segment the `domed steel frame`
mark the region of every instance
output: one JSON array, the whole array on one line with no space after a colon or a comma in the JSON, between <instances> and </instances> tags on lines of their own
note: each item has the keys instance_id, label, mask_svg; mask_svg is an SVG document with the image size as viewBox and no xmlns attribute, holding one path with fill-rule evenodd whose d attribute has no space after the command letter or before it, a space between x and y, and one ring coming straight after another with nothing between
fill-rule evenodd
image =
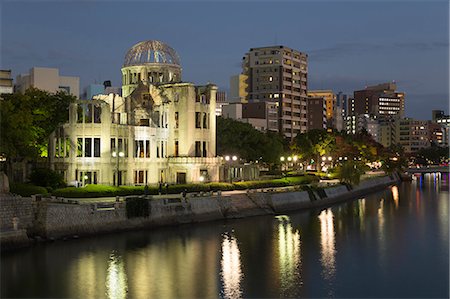
<instances>
[{"instance_id":1,"label":"domed steel frame","mask_svg":"<svg viewBox=\"0 0 450 299\"><path fill-rule=\"evenodd\" d=\"M154 40L149 40L138 43L128 50L127 54L126 54L123 67L138 65L151 64L169 64L176 65L180 66L180 60L178 55L174 49L166 44L160 41Z\"/></svg>"}]
</instances>

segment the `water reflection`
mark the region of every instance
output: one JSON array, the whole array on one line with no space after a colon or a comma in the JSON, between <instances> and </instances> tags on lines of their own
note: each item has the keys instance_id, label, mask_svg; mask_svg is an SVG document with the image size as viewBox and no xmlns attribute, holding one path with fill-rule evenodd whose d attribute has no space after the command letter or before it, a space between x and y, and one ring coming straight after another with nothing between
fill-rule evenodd
<instances>
[{"instance_id":1,"label":"water reflection","mask_svg":"<svg viewBox=\"0 0 450 299\"><path fill-rule=\"evenodd\" d=\"M399 196L398 187L395 185L391 187L392 196L394 201L395 207L395 209L398 209L399 201Z\"/></svg>"},{"instance_id":2,"label":"water reflection","mask_svg":"<svg viewBox=\"0 0 450 299\"><path fill-rule=\"evenodd\" d=\"M110 256L108 263L107 275L106 280L106 294L108 298L126 298L128 290L127 279L123 261L121 257L113 252Z\"/></svg>"},{"instance_id":3,"label":"water reflection","mask_svg":"<svg viewBox=\"0 0 450 299\"><path fill-rule=\"evenodd\" d=\"M91 252L87 252L74 261L69 267L69 275L71 283L69 284L70 292L68 293L87 298L100 298L105 296L104 286L103 282L106 275L105 271L106 269L106 256L100 256L99 254L95 254ZM99 284L99 279L101 279L101 283Z\"/></svg>"},{"instance_id":4,"label":"water reflection","mask_svg":"<svg viewBox=\"0 0 450 299\"><path fill-rule=\"evenodd\" d=\"M325 280L331 285L335 275L336 270L335 259L336 250L335 249L335 236L333 218L333 214L330 208L322 211L319 216L320 223L321 227L321 261L323 269L322 274ZM333 291L331 289L328 295L333 295Z\"/></svg>"},{"instance_id":5,"label":"water reflection","mask_svg":"<svg viewBox=\"0 0 450 299\"><path fill-rule=\"evenodd\" d=\"M221 273L221 276L223 284L223 298L242 298L241 282L243 275L241 268L240 253L236 239L233 235L225 234L223 235L222 246Z\"/></svg>"},{"instance_id":6,"label":"water reflection","mask_svg":"<svg viewBox=\"0 0 450 299\"><path fill-rule=\"evenodd\" d=\"M279 222L278 229L278 249L279 265L280 277L279 275L280 283L280 294L288 296L292 296L294 291L298 291L297 287L303 284L300 271L301 269L301 259L300 248L301 244L300 237L300 233L292 227L289 216L278 216L277 218Z\"/></svg>"}]
</instances>

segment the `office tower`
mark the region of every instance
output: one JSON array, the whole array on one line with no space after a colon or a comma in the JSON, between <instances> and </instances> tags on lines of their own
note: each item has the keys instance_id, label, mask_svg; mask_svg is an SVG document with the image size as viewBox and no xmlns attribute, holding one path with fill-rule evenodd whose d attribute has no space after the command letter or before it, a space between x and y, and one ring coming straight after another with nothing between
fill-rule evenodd
<instances>
[{"instance_id":1,"label":"office tower","mask_svg":"<svg viewBox=\"0 0 450 299\"><path fill-rule=\"evenodd\" d=\"M381 116L388 116L403 117L405 106L404 100L405 94L401 92L396 92L396 83L386 83L373 86L369 86L362 90L354 91L354 97L349 108L349 114L352 115L367 114Z\"/></svg>"}]
</instances>

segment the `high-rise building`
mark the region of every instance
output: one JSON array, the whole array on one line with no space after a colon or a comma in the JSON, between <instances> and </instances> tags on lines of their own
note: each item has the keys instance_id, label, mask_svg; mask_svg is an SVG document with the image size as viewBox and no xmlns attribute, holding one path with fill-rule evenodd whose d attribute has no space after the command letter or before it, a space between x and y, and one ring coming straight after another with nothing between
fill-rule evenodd
<instances>
[{"instance_id":1,"label":"high-rise building","mask_svg":"<svg viewBox=\"0 0 450 299\"><path fill-rule=\"evenodd\" d=\"M223 107L222 116L225 118L229 118L246 123L250 124L256 129L264 132L269 131L278 132L278 112L277 103L273 102L265 101L266 102L242 103L230 103Z\"/></svg>"},{"instance_id":2,"label":"high-rise building","mask_svg":"<svg viewBox=\"0 0 450 299\"><path fill-rule=\"evenodd\" d=\"M352 115L367 114L379 116L390 116L403 117L405 108L404 97L405 99L405 94L401 92L396 92L396 83L386 83L367 87L363 90L354 91L354 97L351 101L349 108L349 114Z\"/></svg>"},{"instance_id":3,"label":"high-rise building","mask_svg":"<svg viewBox=\"0 0 450 299\"><path fill-rule=\"evenodd\" d=\"M12 94L13 92L13 80L11 76L11 70L0 70L0 95L3 94Z\"/></svg>"},{"instance_id":4,"label":"high-rise building","mask_svg":"<svg viewBox=\"0 0 450 299\"><path fill-rule=\"evenodd\" d=\"M243 103L248 101L248 76L243 74L239 74L234 76L230 77L230 95L228 101L232 103L239 102Z\"/></svg>"},{"instance_id":5,"label":"high-rise building","mask_svg":"<svg viewBox=\"0 0 450 299\"><path fill-rule=\"evenodd\" d=\"M338 92L336 95L336 103L334 115L334 128L338 131L346 130L345 129L345 121L346 117L348 114L348 100L349 100L347 95L342 93L343 92Z\"/></svg>"},{"instance_id":6,"label":"high-rise building","mask_svg":"<svg viewBox=\"0 0 450 299\"><path fill-rule=\"evenodd\" d=\"M327 128L327 120L326 115L327 117L326 101L324 97L308 97L307 100L308 122L308 130L318 129L322 130Z\"/></svg>"},{"instance_id":7,"label":"high-rise building","mask_svg":"<svg viewBox=\"0 0 450 299\"><path fill-rule=\"evenodd\" d=\"M401 145L406 153L411 153L416 152L423 148L426 148L430 146L430 141L429 134L428 125L427 121L421 120L417 120L410 118L406 118L402 119L397 119L396 129L397 143Z\"/></svg>"},{"instance_id":8,"label":"high-rise building","mask_svg":"<svg viewBox=\"0 0 450 299\"><path fill-rule=\"evenodd\" d=\"M59 76L59 69L53 68L33 67L29 72L29 74L22 74L16 77L16 81L15 90L19 92L24 93L28 88L32 87L52 93L55 93L59 91L65 91L69 94L73 95L77 98L79 98L79 77Z\"/></svg>"},{"instance_id":9,"label":"high-rise building","mask_svg":"<svg viewBox=\"0 0 450 299\"><path fill-rule=\"evenodd\" d=\"M333 92L332 90L308 90L307 95L313 97L317 98L318 97L323 97L325 101L326 107L326 119L327 125L326 123L327 128L332 128L336 126L334 126L336 107L336 96Z\"/></svg>"},{"instance_id":10,"label":"high-rise building","mask_svg":"<svg viewBox=\"0 0 450 299\"><path fill-rule=\"evenodd\" d=\"M287 137L292 139L299 133L306 132L308 119L307 114L307 56L306 54L284 46L268 46L270 47L251 48L249 52L244 55L243 62L243 75L247 75L248 89L247 102L256 102L267 101L276 102L278 106L278 131Z\"/></svg>"},{"instance_id":11,"label":"high-rise building","mask_svg":"<svg viewBox=\"0 0 450 299\"><path fill-rule=\"evenodd\" d=\"M442 141L441 145L446 146L448 146L450 142L450 116L445 114L446 113L442 110L432 110L432 122L437 124L441 126L442 128Z\"/></svg>"}]
</instances>

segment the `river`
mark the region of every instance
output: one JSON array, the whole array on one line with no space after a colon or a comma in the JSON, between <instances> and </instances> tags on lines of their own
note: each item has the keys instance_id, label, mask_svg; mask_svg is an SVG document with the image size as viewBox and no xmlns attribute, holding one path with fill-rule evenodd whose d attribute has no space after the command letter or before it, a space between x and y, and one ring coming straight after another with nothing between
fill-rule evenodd
<instances>
[{"instance_id":1,"label":"river","mask_svg":"<svg viewBox=\"0 0 450 299\"><path fill-rule=\"evenodd\" d=\"M1 297L80 298L211 298L336 297L395 297L449 297L449 174L426 174L412 182L404 183L353 201L318 210L311 210L276 216L264 216L162 228L152 230L120 233L42 244L12 252L3 253L1 259Z\"/></svg>"}]
</instances>

